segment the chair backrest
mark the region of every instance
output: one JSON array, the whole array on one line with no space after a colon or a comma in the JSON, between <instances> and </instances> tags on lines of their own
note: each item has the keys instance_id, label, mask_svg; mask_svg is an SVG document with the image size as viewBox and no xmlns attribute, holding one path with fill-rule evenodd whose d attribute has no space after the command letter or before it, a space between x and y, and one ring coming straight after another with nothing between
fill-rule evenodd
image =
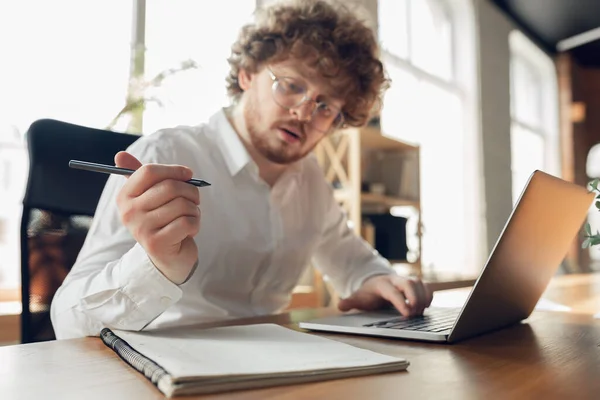
<instances>
[{"instance_id":1,"label":"chair backrest","mask_svg":"<svg viewBox=\"0 0 600 400\"><path fill-rule=\"evenodd\" d=\"M74 263L86 235L108 175L69 168L68 164L71 159L114 165L114 155L132 144L139 136L91 128L50 119L41 119L33 123L29 128L26 135L29 157L29 174L24 198L20 233L21 253L22 306L21 323L21 341L25 343L55 339L49 315L52 298Z\"/></svg>"}]
</instances>

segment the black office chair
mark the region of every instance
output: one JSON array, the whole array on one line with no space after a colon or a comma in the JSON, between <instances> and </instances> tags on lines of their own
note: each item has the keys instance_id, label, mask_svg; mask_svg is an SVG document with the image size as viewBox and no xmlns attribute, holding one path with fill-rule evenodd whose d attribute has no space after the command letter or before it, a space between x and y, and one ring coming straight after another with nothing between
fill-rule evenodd
<instances>
[{"instance_id":1,"label":"black office chair","mask_svg":"<svg viewBox=\"0 0 600 400\"><path fill-rule=\"evenodd\" d=\"M49 315L52 298L73 265L82 246L108 175L72 169L68 167L69 160L74 159L114 165L114 155L132 144L140 136L85 127L50 119L40 119L31 125L26 135L29 157L29 175L23 202L23 211L20 231L22 296L21 339L23 343L51 340L55 339Z\"/></svg>"}]
</instances>

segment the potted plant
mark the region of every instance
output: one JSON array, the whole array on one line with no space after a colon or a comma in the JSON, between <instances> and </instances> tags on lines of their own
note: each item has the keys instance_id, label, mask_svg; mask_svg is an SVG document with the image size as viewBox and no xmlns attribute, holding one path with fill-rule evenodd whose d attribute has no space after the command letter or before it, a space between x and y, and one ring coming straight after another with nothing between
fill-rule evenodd
<instances>
[{"instance_id":1,"label":"potted plant","mask_svg":"<svg viewBox=\"0 0 600 400\"><path fill-rule=\"evenodd\" d=\"M600 231L596 229L596 233L593 233L590 224L586 222L584 229L584 237L585 239L582 244L582 248L586 248L598 245L600 245ZM594 192L598 193L595 200L595 206L600 212L600 189L598 186L600 183L600 179L597 178L589 183L590 188L591 188L590 192Z\"/></svg>"}]
</instances>

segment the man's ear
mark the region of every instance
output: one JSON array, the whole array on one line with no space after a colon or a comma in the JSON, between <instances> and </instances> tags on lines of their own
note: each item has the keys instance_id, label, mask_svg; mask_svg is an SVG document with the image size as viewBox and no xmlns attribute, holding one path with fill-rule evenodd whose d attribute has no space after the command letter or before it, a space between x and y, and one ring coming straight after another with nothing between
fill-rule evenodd
<instances>
[{"instance_id":1,"label":"man's ear","mask_svg":"<svg viewBox=\"0 0 600 400\"><path fill-rule=\"evenodd\" d=\"M241 67L238 73L238 81L239 85L242 90L246 91L251 87L252 75L246 70L242 68Z\"/></svg>"}]
</instances>

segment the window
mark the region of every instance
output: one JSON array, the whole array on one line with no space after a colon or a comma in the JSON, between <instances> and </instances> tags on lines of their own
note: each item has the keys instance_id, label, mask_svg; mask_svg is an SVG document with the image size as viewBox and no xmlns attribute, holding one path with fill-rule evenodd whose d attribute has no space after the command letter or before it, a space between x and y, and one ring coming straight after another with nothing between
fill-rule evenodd
<instances>
[{"instance_id":1,"label":"window","mask_svg":"<svg viewBox=\"0 0 600 400\"><path fill-rule=\"evenodd\" d=\"M225 0L214 2L191 0L156 0L138 1L108 0L92 4L75 0L54 0L50 2L0 2L0 37L12 39L0 41L1 74L0 85L0 288L17 288L20 283L19 227L21 214L21 202L27 178L27 152L24 135L30 124L39 118L52 118L99 128L107 128L125 104L131 75L130 68L132 29L143 25L146 33L145 71L144 78L148 80L167 70L180 68L182 62L192 60L198 65L197 69L184 70L165 79L160 86L151 88L146 95L159 101L149 103L143 115L143 133L150 133L158 129L179 124L198 124L227 102L225 85L230 47L243 23L250 19L257 0ZM114 130L125 130L127 119L123 118L113 125ZM141 8L143 20L136 20L133 10ZM219 20L228 22L215 24Z\"/></svg>"},{"instance_id":2,"label":"window","mask_svg":"<svg viewBox=\"0 0 600 400\"><path fill-rule=\"evenodd\" d=\"M27 174L27 155L22 136L14 126L0 126L0 255L0 289L15 288L19 285L20 280L19 235L18 237L20 218L20 196L23 192Z\"/></svg>"},{"instance_id":3,"label":"window","mask_svg":"<svg viewBox=\"0 0 600 400\"><path fill-rule=\"evenodd\" d=\"M385 96L381 119L383 134L420 145L421 202L423 227L422 262L424 272L475 273L481 266L483 241L478 234L482 216L478 208L479 200L479 165L476 123L475 43L473 12L469 0L380 0L378 4L379 36L383 51L384 64L393 84Z\"/></svg>"},{"instance_id":4,"label":"window","mask_svg":"<svg viewBox=\"0 0 600 400\"><path fill-rule=\"evenodd\" d=\"M101 128L106 126L122 105L126 94L129 64L129 42L131 27L131 3L118 0L91 3L74 0L54 0L50 2L38 1L0 2L0 37L7 40L0 41L0 125L0 288L17 288L20 283L20 248L18 236L21 212L21 202L26 182L28 165L24 134L33 121L42 118L53 118Z\"/></svg>"},{"instance_id":5,"label":"window","mask_svg":"<svg viewBox=\"0 0 600 400\"><path fill-rule=\"evenodd\" d=\"M560 177L558 125L558 109L557 78L552 60L530 41L520 31L513 31L510 36L511 58L510 74L511 78L511 148L512 188L513 204L516 202L529 177L534 170L539 169Z\"/></svg>"},{"instance_id":6,"label":"window","mask_svg":"<svg viewBox=\"0 0 600 400\"><path fill-rule=\"evenodd\" d=\"M181 72L165 81L164 85L154 90L154 95L163 103L162 107L152 102L144 114L144 133L150 133L160 128L182 124L195 125L206 120L220 107L228 104L225 79L229 70L227 59L241 27L251 20L256 4L256 0L224 0L209 2L194 0L149 0L146 6L146 78L150 79L165 70L176 67L189 59L197 63L197 68ZM215 23L215 21L226 21L226 23Z\"/></svg>"},{"instance_id":7,"label":"window","mask_svg":"<svg viewBox=\"0 0 600 400\"><path fill-rule=\"evenodd\" d=\"M415 66L427 72L449 81L453 74L453 57L452 20L446 2L437 0L426 0L422 1L412 0L383 0L379 2L380 38L382 46L388 53L409 61Z\"/></svg>"}]
</instances>

